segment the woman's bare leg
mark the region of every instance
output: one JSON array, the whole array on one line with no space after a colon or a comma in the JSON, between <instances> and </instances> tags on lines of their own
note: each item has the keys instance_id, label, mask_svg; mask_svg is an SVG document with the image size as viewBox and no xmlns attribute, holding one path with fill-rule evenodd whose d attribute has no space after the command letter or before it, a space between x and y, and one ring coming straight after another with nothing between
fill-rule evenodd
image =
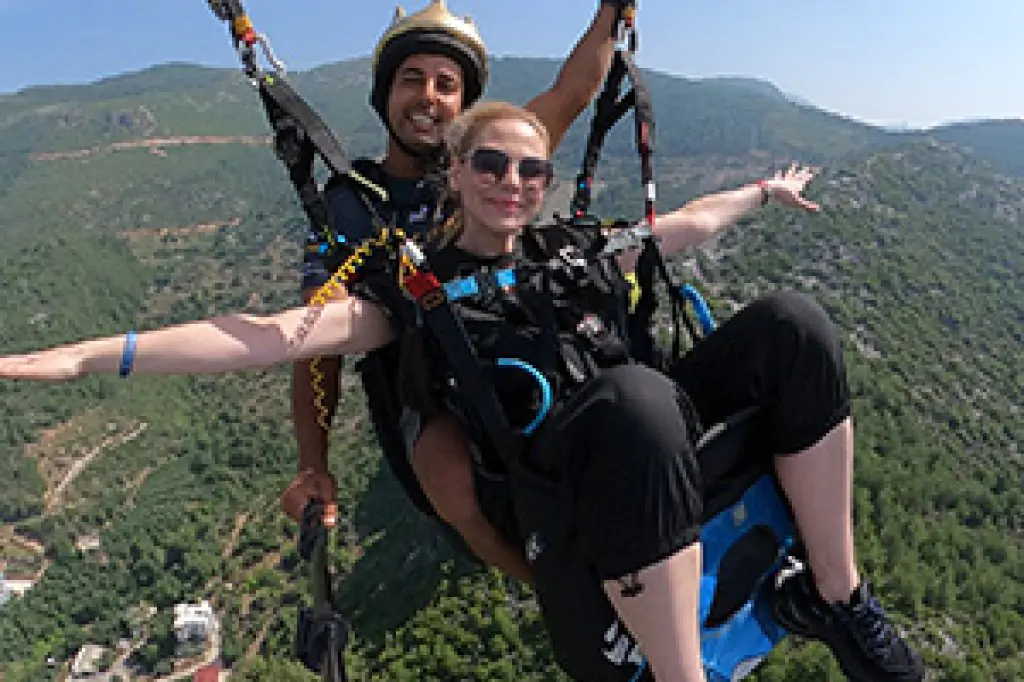
<instances>
[{"instance_id":1,"label":"woman's bare leg","mask_svg":"<svg viewBox=\"0 0 1024 682\"><path fill-rule=\"evenodd\" d=\"M616 581L604 582L605 591L621 619L637 640L658 682L705 682L705 676L701 659L699 620L699 589L701 573L702 551L699 543L695 543L669 557L637 573L635 583L643 588L636 596L623 596L623 583Z\"/></svg>"},{"instance_id":2,"label":"woman's bare leg","mask_svg":"<svg viewBox=\"0 0 1024 682\"><path fill-rule=\"evenodd\" d=\"M847 418L811 447L799 453L776 458L776 469L780 483L792 507L799 533L805 545L812 574L819 592L826 601L839 602L847 600L860 582L855 556L852 521L853 445L852 419Z\"/></svg>"}]
</instances>

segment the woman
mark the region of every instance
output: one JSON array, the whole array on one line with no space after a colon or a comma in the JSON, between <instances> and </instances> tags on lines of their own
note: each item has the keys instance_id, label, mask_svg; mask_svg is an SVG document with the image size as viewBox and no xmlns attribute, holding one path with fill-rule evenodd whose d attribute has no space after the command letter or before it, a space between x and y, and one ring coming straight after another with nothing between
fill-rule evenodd
<instances>
[{"instance_id":1,"label":"woman","mask_svg":"<svg viewBox=\"0 0 1024 682\"><path fill-rule=\"evenodd\" d=\"M698 620L701 549L699 542L700 490L692 443L697 425L682 406L692 401L702 422L709 424L754 403L765 413L777 477L791 505L811 568L782 584L774 612L788 629L826 641L849 676L856 680L921 680L924 674L917 657L895 633L856 568L852 536L851 501L853 447L849 396L839 342L822 309L803 296L780 294L761 299L738 313L679 362L670 378L634 362L610 363L561 398L516 467L540 478L556 470L574 494L570 512L581 549L622 620L637 639L658 682L703 681ZM26 355L0 358L0 379L67 380L98 372L173 374L240 371L322 355L366 352L391 341L399 327L395 304L386 305L394 285L367 281L352 288L352 297L320 307L308 306L269 316L229 315L139 334L90 340ZM461 198L462 233L431 261L436 273L445 280L478 267L500 267L509 262L525 225L538 215L551 174L545 128L534 115L515 106L495 103L474 107L453 127L451 187ZM548 351L532 320L522 319L500 338L528 362ZM669 253L691 243L688 234L668 232L661 243ZM522 397L522 384L496 376L501 397ZM466 324L471 337L482 343L489 333L478 325ZM508 399L505 404L514 421L528 417ZM614 319L606 319L610 339L623 333ZM510 289L507 297L518 301L519 289Z\"/></svg>"}]
</instances>

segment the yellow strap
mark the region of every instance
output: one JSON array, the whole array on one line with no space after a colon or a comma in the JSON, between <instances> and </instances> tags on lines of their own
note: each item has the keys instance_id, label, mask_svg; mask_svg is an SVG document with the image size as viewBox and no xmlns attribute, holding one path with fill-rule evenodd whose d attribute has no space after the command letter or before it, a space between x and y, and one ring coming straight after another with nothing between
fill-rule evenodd
<instances>
[{"instance_id":1,"label":"yellow strap","mask_svg":"<svg viewBox=\"0 0 1024 682\"><path fill-rule=\"evenodd\" d=\"M387 191L382 187L373 182L361 174L352 169L349 169L346 174L352 179L377 195L382 202L387 202L389 197Z\"/></svg>"},{"instance_id":2,"label":"yellow strap","mask_svg":"<svg viewBox=\"0 0 1024 682\"><path fill-rule=\"evenodd\" d=\"M346 295L345 278L354 274L356 270L365 260L375 248L384 248L392 232L399 239L405 239L405 233L401 230L384 228L377 237L365 240L358 245L350 256L341 264L327 281L311 297L309 306L324 306L333 298L342 298ZM311 382L317 421L322 430L326 432L330 432L330 414L326 401L326 392L324 384L324 375L319 366L319 358L313 358L310 363ZM296 334L296 338L304 338L310 330L301 328ZM411 262L403 257L402 264L404 270L407 264L411 266Z\"/></svg>"},{"instance_id":3,"label":"yellow strap","mask_svg":"<svg viewBox=\"0 0 1024 682\"><path fill-rule=\"evenodd\" d=\"M625 274L625 278L630 283L629 302L629 311L630 313L634 312L640 298L641 290L635 272L630 272Z\"/></svg>"}]
</instances>

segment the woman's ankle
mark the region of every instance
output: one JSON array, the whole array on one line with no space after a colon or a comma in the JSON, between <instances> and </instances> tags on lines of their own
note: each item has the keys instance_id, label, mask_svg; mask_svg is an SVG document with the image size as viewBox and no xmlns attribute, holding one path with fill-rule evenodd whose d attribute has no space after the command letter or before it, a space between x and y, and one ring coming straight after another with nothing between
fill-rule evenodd
<instances>
[{"instance_id":1,"label":"woman's ankle","mask_svg":"<svg viewBox=\"0 0 1024 682\"><path fill-rule=\"evenodd\" d=\"M828 603L846 603L859 586L861 581L861 577L855 568L843 570L831 570L815 571L812 565L811 574L816 588L822 599Z\"/></svg>"}]
</instances>

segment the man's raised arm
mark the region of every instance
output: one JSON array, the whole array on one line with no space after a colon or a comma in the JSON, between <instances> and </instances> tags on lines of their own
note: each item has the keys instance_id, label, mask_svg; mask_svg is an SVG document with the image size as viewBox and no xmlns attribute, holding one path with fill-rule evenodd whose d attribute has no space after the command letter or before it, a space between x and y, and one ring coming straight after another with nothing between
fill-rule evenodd
<instances>
[{"instance_id":1,"label":"man's raised arm","mask_svg":"<svg viewBox=\"0 0 1024 682\"><path fill-rule=\"evenodd\" d=\"M614 51L615 39L614 33L622 6L632 4L624 0L603 0L594 19L561 68L555 82L550 89L533 98L525 107L538 115L548 129L552 151L557 147L573 122L591 102L602 86L610 68Z\"/></svg>"}]
</instances>

